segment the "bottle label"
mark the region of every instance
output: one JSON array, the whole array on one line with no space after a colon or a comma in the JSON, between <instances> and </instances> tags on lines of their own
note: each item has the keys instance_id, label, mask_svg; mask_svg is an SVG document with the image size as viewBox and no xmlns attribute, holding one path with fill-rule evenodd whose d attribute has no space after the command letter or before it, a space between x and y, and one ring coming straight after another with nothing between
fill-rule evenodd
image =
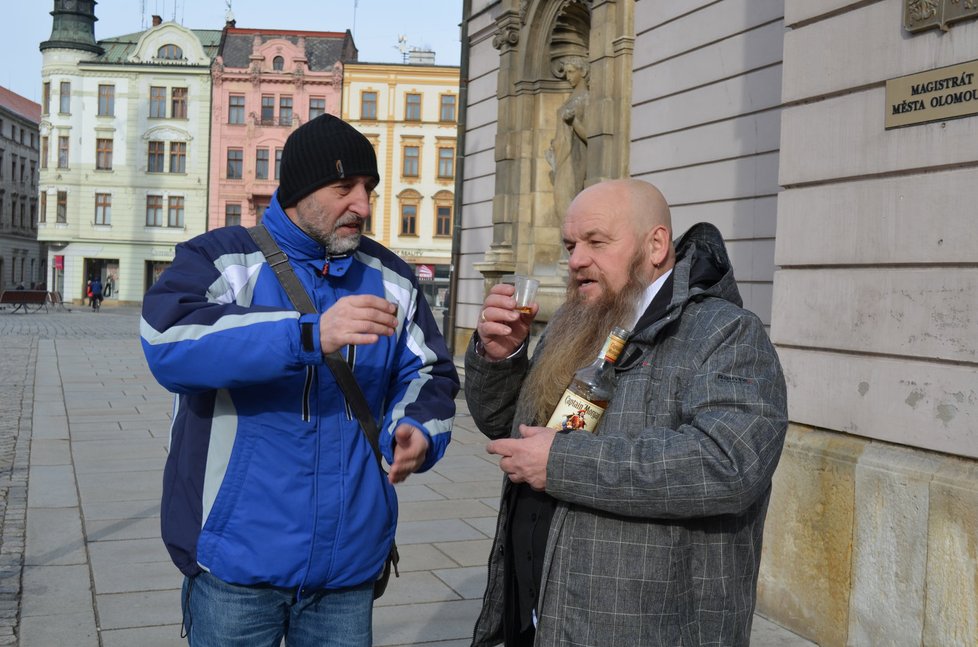
<instances>
[{"instance_id":1,"label":"bottle label","mask_svg":"<svg viewBox=\"0 0 978 647\"><path fill-rule=\"evenodd\" d=\"M546 426L559 431L583 430L593 433L600 419L604 412L603 408L575 394L568 389L564 393Z\"/></svg>"}]
</instances>

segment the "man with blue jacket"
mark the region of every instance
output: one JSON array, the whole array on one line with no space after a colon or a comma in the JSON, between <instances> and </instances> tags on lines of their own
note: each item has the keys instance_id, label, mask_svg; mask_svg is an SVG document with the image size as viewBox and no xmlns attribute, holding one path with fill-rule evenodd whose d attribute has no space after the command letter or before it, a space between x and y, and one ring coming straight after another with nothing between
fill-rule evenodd
<instances>
[{"instance_id":1,"label":"man with blue jacket","mask_svg":"<svg viewBox=\"0 0 978 647\"><path fill-rule=\"evenodd\" d=\"M293 131L283 149L280 185L262 220L317 309L312 315L297 312L260 249L244 227L214 229L178 246L173 264L145 296L140 332L144 351L155 378L177 397L165 472L161 515L162 537L175 564L184 573L183 624L191 647L277 645L284 636L288 645L370 646L373 585L381 574L395 535L397 502L393 484L436 464L448 446L459 384L454 365L411 268L387 248L361 235L379 177L374 149L361 132L327 113ZM346 358L380 427L380 450L390 467L387 479L379 470L372 449L323 357L336 350Z\"/></svg>"}]
</instances>

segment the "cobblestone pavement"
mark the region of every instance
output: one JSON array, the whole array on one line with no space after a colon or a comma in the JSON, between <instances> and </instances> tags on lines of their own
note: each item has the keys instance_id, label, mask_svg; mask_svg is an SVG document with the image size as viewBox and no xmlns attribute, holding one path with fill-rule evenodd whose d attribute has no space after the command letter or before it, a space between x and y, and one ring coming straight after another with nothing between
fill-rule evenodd
<instances>
[{"instance_id":1,"label":"cobblestone pavement","mask_svg":"<svg viewBox=\"0 0 978 647\"><path fill-rule=\"evenodd\" d=\"M39 340L60 339L123 339L130 344L138 333L138 307L107 307L97 314L82 306L69 306L68 311L12 312L10 306L0 309L0 411L0 548L0 645L17 645L17 630L21 596L26 534L27 493L34 398L34 380Z\"/></svg>"}]
</instances>

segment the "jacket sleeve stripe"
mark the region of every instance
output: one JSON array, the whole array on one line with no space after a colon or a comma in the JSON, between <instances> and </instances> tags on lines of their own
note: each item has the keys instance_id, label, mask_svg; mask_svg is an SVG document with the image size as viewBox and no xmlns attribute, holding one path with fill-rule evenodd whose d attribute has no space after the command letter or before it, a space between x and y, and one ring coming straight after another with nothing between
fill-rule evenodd
<instances>
[{"instance_id":1,"label":"jacket sleeve stripe","mask_svg":"<svg viewBox=\"0 0 978 647\"><path fill-rule=\"evenodd\" d=\"M171 327L164 332L157 331L142 317L140 324L140 333L144 341L151 345L157 345L192 340L198 340L208 335L238 328L246 328L255 324L273 322L291 319L296 320L300 318L300 313L293 311L274 311L270 312L257 312L245 314L233 314L224 316L209 324L179 325Z\"/></svg>"}]
</instances>

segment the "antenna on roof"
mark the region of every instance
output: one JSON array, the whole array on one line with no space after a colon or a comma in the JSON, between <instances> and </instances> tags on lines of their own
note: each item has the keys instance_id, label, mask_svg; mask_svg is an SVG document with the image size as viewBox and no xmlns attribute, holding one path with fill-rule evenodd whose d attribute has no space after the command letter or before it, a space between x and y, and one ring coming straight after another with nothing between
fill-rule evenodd
<instances>
[{"instance_id":1,"label":"antenna on roof","mask_svg":"<svg viewBox=\"0 0 978 647\"><path fill-rule=\"evenodd\" d=\"M393 46L401 52L403 64L408 62L408 55L411 49L407 43L407 36L403 34L398 36L398 45Z\"/></svg>"},{"instance_id":2,"label":"antenna on roof","mask_svg":"<svg viewBox=\"0 0 978 647\"><path fill-rule=\"evenodd\" d=\"M352 34L355 42L356 34L356 17L358 4L358 0L354 0L353 15L353 25Z\"/></svg>"}]
</instances>

